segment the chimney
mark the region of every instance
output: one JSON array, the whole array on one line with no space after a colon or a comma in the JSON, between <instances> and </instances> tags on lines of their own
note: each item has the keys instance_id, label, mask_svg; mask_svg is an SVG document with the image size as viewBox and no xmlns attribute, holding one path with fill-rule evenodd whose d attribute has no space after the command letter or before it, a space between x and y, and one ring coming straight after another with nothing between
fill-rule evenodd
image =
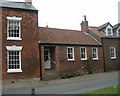
<instances>
[{"instance_id":1,"label":"chimney","mask_svg":"<svg viewBox=\"0 0 120 96\"><path fill-rule=\"evenodd\" d=\"M48 28L48 25L46 25L46 28Z\"/></svg>"},{"instance_id":2,"label":"chimney","mask_svg":"<svg viewBox=\"0 0 120 96\"><path fill-rule=\"evenodd\" d=\"M31 4L32 6L32 0L25 0L26 5L27 4Z\"/></svg>"},{"instance_id":3,"label":"chimney","mask_svg":"<svg viewBox=\"0 0 120 96\"><path fill-rule=\"evenodd\" d=\"M88 22L86 18L86 15L84 15L84 21L82 21L81 26L81 31L86 32L88 32Z\"/></svg>"}]
</instances>

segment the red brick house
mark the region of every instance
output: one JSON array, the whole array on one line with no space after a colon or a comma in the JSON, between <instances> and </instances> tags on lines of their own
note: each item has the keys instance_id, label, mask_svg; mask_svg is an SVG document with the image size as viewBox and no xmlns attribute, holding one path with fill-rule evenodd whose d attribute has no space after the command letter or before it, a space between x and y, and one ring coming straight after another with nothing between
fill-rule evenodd
<instances>
[{"instance_id":1,"label":"red brick house","mask_svg":"<svg viewBox=\"0 0 120 96\"><path fill-rule=\"evenodd\" d=\"M44 27L40 27L39 30L39 40L41 55L42 73L47 73L45 72L49 71L44 69L49 69L53 70L58 74L66 72L73 72L77 71L81 72L85 70L82 68L86 68L86 64L90 64L91 65L93 69L90 70L93 70L95 72L102 72L104 71L103 60L103 49L100 42L98 41L92 36L88 33L87 32L71 30L59 29Z\"/></svg>"},{"instance_id":2,"label":"red brick house","mask_svg":"<svg viewBox=\"0 0 120 96\"><path fill-rule=\"evenodd\" d=\"M92 35L98 40L102 43L103 49L104 63L104 67L105 71L109 71L118 70L119 65L120 65L119 63L120 45L119 46L120 42L120 24L117 24L113 26L108 22L109 23L106 23L102 25L99 27L89 27L89 31L91 35Z\"/></svg>"},{"instance_id":3,"label":"red brick house","mask_svg":"<svg viewBox=\"0 0 120 96\"><path fill-rule=\"evenodd\" d=\"M0 22L2 23L2 32L0 32L2 35L2 79L11 79L30 78L36 78L40 77L40 73L39 54L39 50L38 37L37 39L38 33L38 10L32 6L29 2L15 2L3 1L0 6L1 20Z\"/></svg>"},{"instance_id":4,"label":"red brick house","mask_svg":"<svg viewBox=\"0 0 120 96\"><path fill-rule=\"evenodd\" d=\"M89 69L94 72L102 72L108 70L116 70L117 68L118 56L118 42L119 38L115 36L120 34L119 33L119 25L115 25L114 27L109 23L102 25L104 26L98 27L90 27L88 26L88 22L85 16L85 20L81 22L81 31L74 30L60 29L45 27L38 27L38 11L33 5L32 7L32 2L25 0L27 2L3 2L0 6L1 19L0 22L2 25L2 30L0 30L0 32L2 35L2 78L3 80L12 79L25 79L32 78L45 79L48 77L57 76L62 73L69 72L78 72L82 74L83 73L89 71L87 66L91 67ZM112 28L113 28L114 32L109 36L106 36L105 32L104 31L107 27ZM109 35L108 32L107 35ZM108 57L111 56L110 58Z\"/></svg>"}]
</instances>

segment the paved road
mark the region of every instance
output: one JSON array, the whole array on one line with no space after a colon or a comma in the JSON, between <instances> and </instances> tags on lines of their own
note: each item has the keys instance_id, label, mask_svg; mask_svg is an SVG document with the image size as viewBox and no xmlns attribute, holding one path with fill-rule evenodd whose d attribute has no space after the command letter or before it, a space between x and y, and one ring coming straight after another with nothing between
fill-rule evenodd
<instances>
[{"instance_id":1,"label":"paved road","mask_svg":"<svg viewBox=\"0 0 120 96\"><path fill-rule=\"evenodd\" d=\"M81 76L79 79L79 77L72 79L69 80L61 83L58 82L60 81L56 81L59 83L44 84L41 86L34 86L35 90L35 93L38 94L80 94L84 93L98 89L103 88L108 86L117 85L118 83L118 76L117 72L111 72L113 73L98 74L94 76L95 75L91 76L93 75L88 76L84 76L84 80L83 77L81 80ZM6 89L8 88L3 89L3 94L31 94L31 88L27 88L27 87L25 88L10 88Z\"/></svg>"}]
</instances>

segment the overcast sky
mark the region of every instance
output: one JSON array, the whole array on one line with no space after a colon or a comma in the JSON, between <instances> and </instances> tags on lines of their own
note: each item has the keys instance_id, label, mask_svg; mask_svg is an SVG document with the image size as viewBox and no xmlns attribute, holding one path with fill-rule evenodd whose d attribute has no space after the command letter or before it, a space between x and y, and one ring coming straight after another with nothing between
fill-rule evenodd
<instances>
[{"instance_id":1,"label":"overcast sky","mask_svg":"<svg viewBox=\"0 0 120 96\"><path fill-rule=\"evenodd\" d=\"M120 1L120 0L32 0L34 7L36 7L39 11L39 18L38 16L39 22L39 26L45 27L48 24L49 27L56 28L67 29L80 30L80 23L82 22L84 14L85 16L86 14L87 19L89 22L89 26L99 26L107 22L109 22L113 25L117 23L118 23L118 1ZM25 1L23 0L11 0L14 1Z\"/></svg>"}]
</instances>

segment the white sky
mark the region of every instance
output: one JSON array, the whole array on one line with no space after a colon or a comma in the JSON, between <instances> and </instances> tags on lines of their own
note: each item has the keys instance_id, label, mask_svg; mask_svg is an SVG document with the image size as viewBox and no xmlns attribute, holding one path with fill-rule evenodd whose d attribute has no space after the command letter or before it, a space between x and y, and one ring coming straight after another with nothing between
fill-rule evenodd
<instances>
[{"instance_id":1,"label":"white sky","mask_svg":"<svg viewBox=\"0 0 120 96\"><path fill-rule=\"evenodd\" d=\"M39 26L45 27L48 24L49 27L56 28L67 29L80 30L80 23L82 22L84 14L85 15L87 16L88 23L89 21L89 26L99 26L107 22L109 22L113 25L117 23L118 23L118 1L120 1L120 0L32 0L34 7L36 7L39 11L39 17L38 15L39 22ZM13 1L25 1L23 0L10 0Z\"/></svg>"}]
</instances>

